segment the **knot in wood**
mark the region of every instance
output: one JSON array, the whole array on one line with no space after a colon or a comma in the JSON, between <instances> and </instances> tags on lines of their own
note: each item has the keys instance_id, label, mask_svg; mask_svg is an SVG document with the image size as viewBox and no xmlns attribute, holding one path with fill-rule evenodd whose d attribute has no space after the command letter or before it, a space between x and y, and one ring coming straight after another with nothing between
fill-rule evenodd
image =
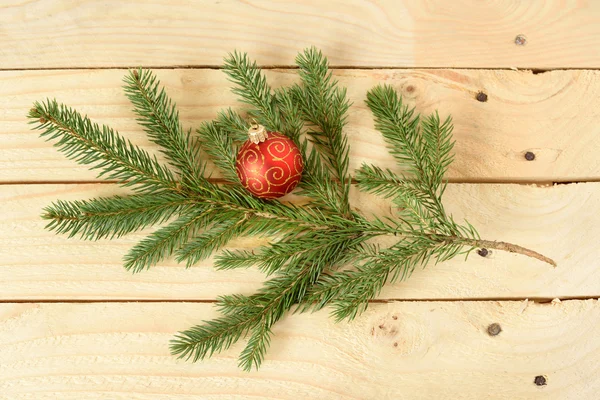
<instances>
[{"instance_id":1,"label":"knot in wood","mask_svg":"<svg viewBox=\"0 0 600 400\"><path fill-rule=\"evenodd\" d=\"M489 325L487 330L489 335L492 336L496 336L501 333L502 329L500 325L497 323L493 323Z\"/></svg>"}]
</instances>

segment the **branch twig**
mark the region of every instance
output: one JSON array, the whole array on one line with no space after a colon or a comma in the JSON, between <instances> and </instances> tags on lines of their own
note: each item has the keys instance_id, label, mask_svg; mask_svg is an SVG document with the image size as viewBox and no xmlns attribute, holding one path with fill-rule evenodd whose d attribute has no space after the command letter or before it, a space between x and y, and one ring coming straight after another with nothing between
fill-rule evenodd
<instances>
[{"instance_id":1,"label":"branch twig","mask_svg":"<svg viewBox=\"0 0 600 400\"><path fill-rule=\"evenodd\" d=\"M500 241L480 240L473 240L461 238L454 238L455 240L465 244L471 245L475 247L500 250L524 255L530 257L534 258L547 263L555 267L557 266L556 262L552 259L545 256L537 252L527 248L517 245L505 242Z\"/></svg>"}]
</instances>

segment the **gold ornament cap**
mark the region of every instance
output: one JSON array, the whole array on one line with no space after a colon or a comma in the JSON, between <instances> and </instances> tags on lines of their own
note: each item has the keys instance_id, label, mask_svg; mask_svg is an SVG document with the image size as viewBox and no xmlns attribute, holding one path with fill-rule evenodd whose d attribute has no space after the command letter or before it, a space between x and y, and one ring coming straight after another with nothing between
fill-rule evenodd
<instances>
[{"instance_id":1,"label":"gold ornament cap","mask_svg":"<svg viewBox=\"0 0 600 400\"><path fill-rule=\"evenodd\" d=\"M248 132L248 136L250 140L252 143L256 144L264 142L267 138L267 131L265 127L257 123L255 123L249 128Z\"/></svg>"}]
</instances>

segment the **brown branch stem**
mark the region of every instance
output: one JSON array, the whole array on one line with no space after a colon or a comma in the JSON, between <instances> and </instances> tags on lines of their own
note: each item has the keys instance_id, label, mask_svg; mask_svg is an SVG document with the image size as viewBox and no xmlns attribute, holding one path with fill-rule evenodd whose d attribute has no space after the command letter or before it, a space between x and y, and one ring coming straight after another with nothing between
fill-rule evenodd
<instances>
[{"instance_id":1,"label":"brown branch stem","mask_svg":"<svg viewBox=\"0 0 600 400\"><path fill-rule=\"evenodd\" d=\"M456 244L478 248L493 249L524 255L544 262L556 267L557 263L552 259L541 254L535 251L515 244L499 241L495 241L479 239L472 239L464 237L447 235L441 235L436 233L432 233L427 235L432 239L438 242L444 242L450 244ZM371 233L382 235L392 235L396 237L402 236L411 237L410 233L395 231L384 231L375 229Z\"/></svg>"},{"instance_id":2,"label":"brown branch stem","mask_svg":"<svg viewBox=\"0 0 600 400\"><path fill-rule=\"evenodd\" d=\"M469 239L457 237L450 237L452 242L459 242L463 244L481 248L500 250L523 255L534 258L547 263L555 267L557 266L556 262L552 259L545 256L535 251L518 245L500 241L480 240Z\"/></svg>"}]
</instances>

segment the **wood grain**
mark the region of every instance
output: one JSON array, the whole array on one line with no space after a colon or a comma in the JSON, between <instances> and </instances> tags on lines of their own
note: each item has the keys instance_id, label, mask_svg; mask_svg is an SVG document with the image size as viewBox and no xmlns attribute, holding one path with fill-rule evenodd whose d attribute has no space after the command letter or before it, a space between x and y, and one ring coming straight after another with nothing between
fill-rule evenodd
<instances>
[{"instance_id":1,"label":"wood grain","mask_svg":"<svg viewBox=\"0 0 600 400\"><path fill-rule=\"evenodd\" d=\"M462 257L418 271L406 282L390 285L379 297L385 299L481 299L542 298L590 296L600 298L600 249L596 240L600 235L600 183L589 183L543 187L512 185L451 184L445 195L446 208L460 222L466 217L479 231L483 238L513 242L538 251L557 260L557 269L527 257L495 251L485 259L474 253L466 263ZM209 300L226 293L252 293L264 280L262 274L255 270L213 271L211 259L190 269L179 266L173 261L165 261L148 271L133 276L122 268L122 257L144 234L133 234L117 240L92 242L56 235L43 229L44 223L39 216L42 208L57 199L81 199L124 192L114 185L90 184L86 185L0 185L0 200L6 212L0 222L0 300L71 299L132 299ZM353 207L368 215L390 215L390 204L372 196L353 191L351 195ZM249 248L262 244L264 240L246 239L231 244L232 247Z\"/></svg>"},{"instance_id":2,"label":"wood grain","mask_svg":"<svg viewBox=\"0 0 600 400\"><path fill-rule=\"evenodd\" d=\"M330 57L332 64L344 66L447 67L596 68L600 66L600 53L594 51L600 44L600 3L592 1L533 0L520 2L509 0L487 2L431 0L426 2L407 0L339 0L324 2L313 0L286 2L269 0L196 2L191 0L163 1L135 1L99 0L82 2L39 0L33 1L5 0L0 7L0 25L3 29L0 38L0 64L2 68L35 68L212 65L220 65L223 55L235 49L251 52L262 65L291 65L298 50L311 45L319 47ZM528 39L524 46L517 46L514 39L520 33Z\"/></svg>"},{"instance_id":3,"label":"wood grain","mask_svg":"<svg viewBox=\"0 0 600 400\"><path fill-rule=\"evenodd\" d=\"M543 304L509 299L600 298L600 183L532 186L500 183L600 181L600 70L600 2L567 0L491 1L335 0L331 1L221 0L216 1L112 0L5 0L0 3L0 333L0 400L208 400L227 399L412 400L447 399L597 400L600 389L599 301L573 300ZM185 127L194 127L226 106L239 107L224 74L216 68L228 52L237 48L269 68L291 66L298 51L313 44L324 51L353 102L348 125L352 171L366 161L397 170L363 102L368 89L382 82L393 86L420 112L454 116L457 159L448 173L451 182L444 203L458 221L466 217L485 238L514 242L550 256L559 262L556 269L524 256L495 252L484 258L476 254L416 271L409 281L388 286L364 314L352 323L334 324L325 312L287 317L275 327L271 350L261 371L248 374L235 367L242 343L204 363L190 364L172 358L167 345L175 332L218 315L210 303L220 294L252 293L265 278L255 269L224 272L213 271L211 258L188 270L169 259L146 272L133 276L122 268L122 256L150 230L111 241L87 242L47 233L39 216L42 208L57 199L79 199L128 193L114 184L97 184L95 174L67 159L31 131L25 116L34 101L53 97L114 128L153 154L158 150L144 136L120 87L126 67L153 67L179 107ZM390 215L388 203L352 190L352 206L366 214ZM265 72L275 88L297 80L295 69L276 68ZM253 248L265 240L241 239L230 247ZM492 337L486 331L491 322L501 325L501 334ZM548 385L535 386L534 378L545 375ZM525 152L535 153L535 161L525 161ZM517 34L526 38L523 46L515 44ZM486 93L487 101L477 101L478 92Z\"/></svg>"},{"instance_id":4,"label":"wood grain","mask_svg":"<svg viewBox=\"0 0 600 400\"><path fill-rule=\"evenodd\" d=\"M217 315L211 305L186 303L124 304L0 304L0 399L73 400L99 399L122 400L244 399L371 400L503 399L526 400L593 400L600 389L600 343L597 339L597 327L600 322L600 304L594 300L523 306L523 302L432 302L376 304L354 322L336 324L323 312L290 316L276 325L270 351L260 372L246 373L236 368L236 358L242 347L242 343L208 361L192 364L173 359L168 352L168 342L175 332ZM503 331L495 337L488 336L487 327L492 323L499 323ZM547 377L547 386L535 386L534 380L539 374Z\"/></svg>"},{"instance_id":5,"label":"wood grain","mask_svg":"<svg viewBox=\"0 0 600 400\"><path fill-rule=\"evenodd\" d=\"M448 70L341 70L334 73L347 88L354 104L349 113L349 124L346 130L351 146L351 171L366 162L397 169L395 162L388 153L380 134L374 130L371 114L364 104L367 91L379 83L391 84L405 96L407 103L415 105L418 111L426 113L439 109L442 116L453 115L456 159L447 176L454 181L564 181L600 179L600 103L600 71L555 71L535 75L526 71ZM148 142L139 126L120 87L125 70L70 70L66 71L24 71L0 73L0 182L94 181L95 174L67 159L48 143L43 142L27 123L25 116L34 101L54 97L90 116L93 120L108 124L151 152L157 149ZM157 74L179 106L184 126L198 126L201 121L215 117L218 109L238 105L223 72L216 70L158 70ZM288 84L297 78L294 70L267 71L268 79L276 86ZM480 90L487 94L488 102L479 102L475 98ZM528 150L535 154L535 161L528 161L523 157Z\"/></svg>"}]
</instances>

